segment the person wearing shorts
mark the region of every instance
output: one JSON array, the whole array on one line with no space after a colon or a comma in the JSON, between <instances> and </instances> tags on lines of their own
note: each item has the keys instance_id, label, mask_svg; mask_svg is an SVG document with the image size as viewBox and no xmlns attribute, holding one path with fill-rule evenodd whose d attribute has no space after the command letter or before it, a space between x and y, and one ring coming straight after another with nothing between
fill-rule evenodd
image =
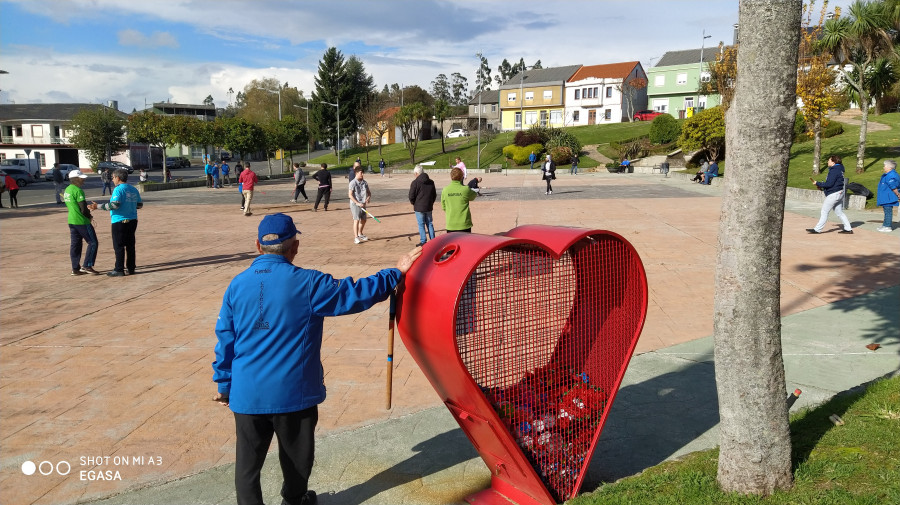
<instances>
[{"instance_id":1,"label":"person wearing shorts","mask_svg":"<svg viewBox=\"0 0 900 505\"><path fill-rule=\"evenodd\" d=\"M367 218L367 215L364 210L371 197L371 192L366 181L364 179L364 172L362 166L355 166L354 170L355 176L349 185L348 195L351 202L350 208L353 219L354 242L357 244L369 240L363 233Z\"/></svg>"}]
</instances>

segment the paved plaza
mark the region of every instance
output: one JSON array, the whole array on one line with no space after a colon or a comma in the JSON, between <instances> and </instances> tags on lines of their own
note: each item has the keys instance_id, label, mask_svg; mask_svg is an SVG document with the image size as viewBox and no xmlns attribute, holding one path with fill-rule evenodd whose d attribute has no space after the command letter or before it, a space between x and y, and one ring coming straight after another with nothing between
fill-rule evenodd
<instances>
[{"instance_id":1,"label":"paved plaza","mask_svg":"<svg viewBox=\"0 0 900 505\"><path fill-rule=\"evenodd\" d=\"M262 182L253 200L253 217L243 217L236 188L191 188L145 194L137 231L137 275L120 278L70 275L66 210L50 202L28 202L20 192L20 209L0 209L0 496L3 505L97 503L233 503L234 423L229 410L212 401L213 328L227 283L255 258L256 227L265 213L288 212L303 231L297 265L355 278L392 265L419 241L415 217L406 197L412 174L394 174L392 178L367 175L373 195L369 210L382 221L365 227L371 241L355 246L346 191L336 190L328 212L312 212L312 204L288 204L293 189L291 179ZM585 488L633 473L677 455L715 445L717 407L712 367L713 280L722 186L701 186L660 174L560 174L549 197L539 176L484 174L485 195L471 204L475 233L496 234L529 223L613 230L635 245L648 274L649 313L632 363L595 455ZM316 464L310 484L323 504L385 503L451 504L488 485L490 474L398 339L394 350L393 409L383 409L388 306L386 301L365 312L326 320L322 353L329 398L319 408ZM788 201L786 205L782 261L782 315L788 387L804 389L800 404L811 404L900 368L897 308L900 304L900 231L877 233L882 211L847 211L856 233L840 236L833 221L820 236L807 234L819 215L819 204ZM106 272L113 266L108 214L100 212L95 221L100 243L96 269ZM277 458L269 459L263 477L266 500L275 504L280 480ZM90 480L92 470L109 471L113 480ZM435 227L443 233L444 215L436 204ZM26 460L40 466L32 476L22 472ZM438 189L449 181L447 173L434 173ZM883 346L874 353L864 346L874 341ZM98 191L88 193L88 200L102 200ZM336 187L347 180L335 173Z\"/></svg>"}]
</instances>

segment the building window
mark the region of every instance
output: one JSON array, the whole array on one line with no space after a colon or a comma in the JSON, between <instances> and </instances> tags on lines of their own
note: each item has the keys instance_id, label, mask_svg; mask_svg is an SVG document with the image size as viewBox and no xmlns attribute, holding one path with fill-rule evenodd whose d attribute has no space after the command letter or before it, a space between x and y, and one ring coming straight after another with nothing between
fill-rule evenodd
<instances>
[{"instance_id":1,"label":"building window","mask_svg":"<svg viewBox=\"0 0 900 505\"><path fill-rule=\"evenodd\" d=\"M553 96L553 94L552 90L544 90L543 93L543 99L546 100L551 100Z\"/></svg>"},{"instance_id":2,"label":"building window","mask_svg":"<svg viewBox=\"0 0 900 505\"><path fill-rule=\"evenodd\" d=\"M611 109L607 108L604 113L604 119L606 120L610 120L611 118Z\"/></svg>"},{"instance_id":3,"label":"building window","mask_svg":"<svg viewBox=\"0 0 900 505\"><path fill-rule=\"evenodd\" d=\"M512 102L516 101L516 93L508 93L507 98L508 102Z\"/></svg>"},{"instance_id":4,"label":"building window","mask_svg":"<svg viewBox=\"0 0 900 505\"><path fill-rule=\"evenodd\" d=\"M53 135L55 137L61 137L61 127L59 126L54 126Z\"/></svg>"},{"instance_id":5,"label":"building window","mask_svg":"<svg viewBox=\"0 0 900 505\"><path fill-rule=\"evenodd\" d=\"M580 111L576 111L578 110L574 111L573 111L572 115L573 119L573 122L577 122L579 121Z\"/></svg>"},{"instance_id":6,"label":"building window","mask_svg":"<svg viewBox=\"0 0 900 505\"><path fill-rule=\"evenodd\" d=\"M612 93L613 89L611 86L607 86L606 89L606 97L608 98L612 97Z\"/></svg>"},{"instance_id":7,"label":"building window","mask_svg":"<svg viewBox=\"0 0 900 505\"><path fill-rule=\"evenodd\" d=\"M679 85L685 85L687 82L687 73L679 73L678 75L677 73L676 84Z\"/></svg>"},{"instance_id":8,"label":"building window","mask_svg":"<svg viewBox=\"0 0 900 505\"><path fill-rule=\"evenodd\" d=\"M487 105L482 105L482 113L487 113Z\"/></svg>"},{"instance_id":9,"label":"building window","mask_svg":"<svg viewBox=\"0 0 900 505\"><path fill-rule=\"evenodd\" d=\"M660 112L667 112L668 106L668 101L667 97L662 99L653 99L653 110Z\"/></svg>"},{"instance_id":10,"label":"building window","mask_svg":"<svg viewBox=\"0 0 900 505\"><path fill-rule=\"evenodd\" d=\"M551 124L561 124L562 122L562 118L561 111L559 110L551 110L550 113L550 120Z\"/></svg>"},{"instance_id":11,"label":"building window","mask_svg":"<svg viewBox=\"0 0 900 505\"><path fill-rule=\"evenodd\" d=\"M32 137L35 138L43 138L44 134L43 133L43 126L41 125L32 125L31 132Z\"/></svg>"},{"instance_id":12,"label":"building window","mask_svg":"<svg viewBox=\"0 0 900 505\"><path fill-rule=\"evenodd\" d=\"M578 100L579 98L580 100L580 91L581 90L577 89L575 91L574 99Z\"/></svg>"},{"instance_id":13,"label":"building window","mask_svg":"<svg viewBox=\"0 0 900 505\"><path fill-rule=\"evenodd\" d=\"M491 112L494 113L496 112L497 105L496 104L492 104L491 107Z\"/></svg>"},{"instance_id":14,"label":"building window","mask_svg":"<svg viewBox=\"0 0 900 505\"><path fill-rule=\"evenodd\" d=\"M540 111L540 126L545 127L547 126L547 111Z\"/></svg>"},{"instance_id":15,"label":"building window","mask_svg":"<svg viewBox=\"0 0 900 505\"><path fill-rule=\"evenodd\" d=\"M15 136L22 137L23 135L23 129L21 125L17 125L19 126L14 126L12 127L14 131L13 134Z\"/></svg>"},{"instance_id":16,"label":"building window","mask_svg":"<svg viewBox=\"0 0 900 505\"><path fill-rule=\"evenodd\" d=\"M537 120L537 113L534 111L529 111L525 113L525 124L530 126L531 125L535 124Z\"/></svg>"},{"instance_id":17,"label":"building window","mask_svg":"<svg viewBox=\"0 0 900 505\"><path fill-rule=\"evenodd\" d=\"M522 128L522 116L521 112L515 112L514 119L514 127L520 129Z\"/></svg>"},{"instance_id":18,"label":"building window","mask_svg":"<svg viewBox=\"0 0 900 505\"><path fill-rule=\"evenodd\" d=\"M40 166L42 167L46 167L46 157L44 153L40 153Z\"/></svg>"},{"instance_id":19,"label":"building window","mask_svg":"<svg viewBox=\"0 0 900 505\"><path fill-rule=\"evenodd\" d=\"M531 91L527 92L526 91L524 95L525 99L526 100L533 100L534 97L534 93Z\"/></svg>"},{"instance_id":20,"label":"building window","mask_svg":"<svg viewBox=\"0 0 900 505\"><path fill-rule=\"evenodd\" d=\"M661 87L665 85L665 75L656 75L655 78L654 85L658 87Z\"/></svg>"},{"instance_id":21,"label":"building window","mask_svg":"<svg viewBox=\"0 0 900 505\"><path fill-rule=\"evenodd\" d=\"M701 73L701 82L710 82L711 78L710 72L707 72L705 71Z\"/></svg>"},{"instance_id":22,"label":"building window","mask_svg":"<svg viewBox=\"0 0 900 505\"><path fill-rule=\"evenodd\" d=\"M595 98L599 98L599 87L594 87L592 96Z\"/></svg>"}]
</instances>

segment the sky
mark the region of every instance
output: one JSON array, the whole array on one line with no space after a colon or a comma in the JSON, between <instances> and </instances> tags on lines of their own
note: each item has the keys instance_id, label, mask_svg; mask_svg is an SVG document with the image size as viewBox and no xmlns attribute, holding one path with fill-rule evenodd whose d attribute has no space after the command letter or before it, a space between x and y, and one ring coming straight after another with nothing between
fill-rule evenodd
<instances>
[{"instance_id":1,"label":"sky","mask_svg":"<svg viewBox=\"0 0 900 505\"><path fill-rule=\"evenodd\" d=\"M380 90L385 84L417 85L429 91L436 75L458 72L468 79L470 92L474 87L479 52L486 57L494 75L504 58L513 63L523 58L528 66L540 60L543 67L640 61L646 69L668 51L717 46L720 41L731 44L738 17L738 0L675 1L555 0L181 0L0 0L0 71L0 103L103 103L116 99L120 111L141 110L153 102L200 104L210 94L218 107L226 107L235 95L254 79L273 78L311 94L319 60L329 47L336 47L346 57L357 55ZM848 5L849 0L831 0L829 7Z\"/></svg>"}]
</instances>

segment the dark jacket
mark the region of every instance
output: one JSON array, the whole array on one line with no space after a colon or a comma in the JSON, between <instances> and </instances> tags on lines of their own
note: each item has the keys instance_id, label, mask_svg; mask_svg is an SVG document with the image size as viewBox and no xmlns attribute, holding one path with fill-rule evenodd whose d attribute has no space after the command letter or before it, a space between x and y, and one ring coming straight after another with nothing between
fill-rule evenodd
<instances>
[{"instance_id":1,"label":"dark jacket","mask_svg":"<svg viewBox=\"0 0 900 505\"><path fill-rule=\"evenodd\" d=\"M432 212L434 203L436 199L436 189L433 181L429 178L428 174L423 172L411 183L409 194L409 201L414 207L414 211L419 212Z\"/></svg>"},{"instance_id":2,"label":"dark jacket","mask_svg":"<svg viewBox=\"0 0 900 505\"><path fill-rule=\"evenodd\" d=\"M329 170L325 169L320 169L311 177L319 182L319 188L325 189L326 187L330 190L332 185L331 174Z\"/></svg>"},{"instance_id":3,"label":"dark jacket","mask_svg":"<svg viewBox=\"0 0 900 505\"><path fill-rule=\"evenodd\" d=\"M549 161L550 165L548 170L546 161L542 162L541 166L542 174L542 179L546 180L549 179L556 179L555 175L556 167L555 162L551 159Z\"/></svg>"},{"instance_id":4,"label":"dark jacket","mask_svg":"<svg viewBox=\"0 0 900 505\"><path fill-rule=\"evenodd\" d=\"M824 182L816 182L816 186L824 190L826 196L842 190L844 185L844 167L842 164L836 163L829 168L828 174Z\"/></svg>"}]
</instances>

